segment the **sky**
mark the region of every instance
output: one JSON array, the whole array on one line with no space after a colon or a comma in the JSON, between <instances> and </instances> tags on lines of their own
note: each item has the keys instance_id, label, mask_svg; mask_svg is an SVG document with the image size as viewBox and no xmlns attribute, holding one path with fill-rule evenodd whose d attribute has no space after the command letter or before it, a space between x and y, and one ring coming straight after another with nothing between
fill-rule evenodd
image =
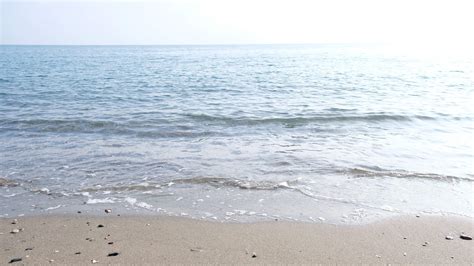
<instances>
[{"instance_id":1,"label":"sky","mask_svg":"<svg viewBox=\"0 0 474 266\"><path fill-rule=\"evenodd\" d=\"M474 1L466 0L291 0L137 0L0 0L0 44L96 44L100 45L113 44L258 44L285 43L406 43L474 46L474 35L471 28L474 24Z\"/></svg>"}]
</instances>

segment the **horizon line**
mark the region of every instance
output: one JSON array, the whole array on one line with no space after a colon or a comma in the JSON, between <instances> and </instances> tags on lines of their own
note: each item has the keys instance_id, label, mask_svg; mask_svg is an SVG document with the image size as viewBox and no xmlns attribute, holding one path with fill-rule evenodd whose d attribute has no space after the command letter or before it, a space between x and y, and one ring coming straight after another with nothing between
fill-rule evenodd
<instances>
[{"instance_id":1,"label":"horizon line","mask_svg":"<svg viewBox=\"0 0 474 266\"><path fill-rule=\"evenodd\" d=\"M6 43L0 43L0 46L241 46L264 45L376 45L389 44L391 43L377 42L321 42L317 43L310 42L312 43L212 43L180 44L172 44L174 43L166 44L40 44Z\"/></svg>"}]
</instances>

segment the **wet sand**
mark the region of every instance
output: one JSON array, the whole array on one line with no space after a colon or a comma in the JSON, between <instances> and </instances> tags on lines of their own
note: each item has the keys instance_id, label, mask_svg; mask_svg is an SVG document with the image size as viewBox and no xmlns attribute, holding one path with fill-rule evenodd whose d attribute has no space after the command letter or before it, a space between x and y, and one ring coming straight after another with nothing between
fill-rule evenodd
<instances>
[{"instance_id":1,"label":"wet sand","mask_svg":"<svg viewBox=\"0 0 474 266\"><path fill-rule=\"evenodd\" d=\"M126 217L112 213L97 217L88 217L81 214L66 216L19 217L16 224L12 224L13 219L0 219L0 264L6 264L12 261L11 265L32 264L111 264L120 263L129 264L160 263L165 264L184 263L205 264L237 263L241 264L284 263L451 263L474 264L474 241L460 239L462 231L471 236L474 232L474 220L445 216L400 217L365 225L342 225L295 223L277 221L271 222L247 224L215 223L180 218L135 216ZM448 240L445 236L452 236L453 240Z\"/></svg>"}]
</instances>

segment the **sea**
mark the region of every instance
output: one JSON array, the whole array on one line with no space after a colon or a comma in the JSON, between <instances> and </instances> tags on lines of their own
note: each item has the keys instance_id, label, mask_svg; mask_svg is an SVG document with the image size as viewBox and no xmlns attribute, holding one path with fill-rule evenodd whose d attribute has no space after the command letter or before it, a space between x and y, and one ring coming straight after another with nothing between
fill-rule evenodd
<instances>
[{"instance_id":1,"label":"sea","mask_svg":"<svg viewBox=\"0 0 474 266\"><path fill-rule=\"evenodd\" d=\"M474 218L474 57L458 53L430 53L428 47L415 52L382 45L342 44L307 45L86 46L0 46L0 218L51 214L104 215L104 209L112 209L111 215L166 215L221 222L296 221L316 223L357 224L400 215L454 215Z\"/></svg>"}]
</instances>

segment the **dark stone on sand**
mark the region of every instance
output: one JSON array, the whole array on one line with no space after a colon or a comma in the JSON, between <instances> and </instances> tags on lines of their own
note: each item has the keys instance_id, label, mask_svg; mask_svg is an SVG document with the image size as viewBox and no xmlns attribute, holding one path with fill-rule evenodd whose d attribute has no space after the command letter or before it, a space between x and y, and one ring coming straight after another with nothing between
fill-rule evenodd
<instances>
[{"instance_id":1,"label":"dark stone on sand","mask_svg":"<svg viewBox=\"0 0 474 266\"><path fill-rule=\"evenodd\" d=\"M25 251L29 251L33 250L33 247L28 247L30 248L26 248Z\"/></svg>"},{"instance_id":2,"label":"dark stone on sand","mask_svg":"<svg viewBox=\"0 0 474 266\"><path fill-rule=\"evenodd\" d=\"M75 255L80 255L82 253L80 252L76 252Z\"/></svg>"},{"instance_id":3,"label":"dark stone on sand","mask_svg":"<svg viewBox=\"0 0 474 266\"><path fill-rule=\"evenodd\" d=\"M78 215L79 214L83 213L81 211L77 211Z\"/></svg>"},{"instance_id":4,"label":"dark stone on sand","mask_svg":"<svg viewBox=\"0 0 474 266\"><path fill-rule=\"evenodd\" d=\"M9 263L19 262L22 261L22 258L14 258L10 260Z\"/></svg>"},{"instance_id":5,"label":"dark stone on sand","mask_svg":"<svg viewBox=\"0 0 474 266\"><path fill-rule=\"evenodd\" d=\"M101 224L100 224L96 227L101 228L105 226Z\"/></svg>"},{"instance_id":6,"label":"dark stone on sand","mask_svg":"<svg viewBox=\"0 0 474 266\"><path fill-rule=\"evenodd\" d=\"M472 240L472 237L463 233L460 235L460 237L461 239L466 240Z\"/></svg>"},{"instance_id":7,"label":"dark stone on sand","mask_svg":"<svg viewBox=\"0 0 474 266\"><path fill-rule=\"evenodd\" d=\"M256 258L257 256L255 252L252 254L252 258Z\"/></svg>"},{"instance_id":8,"label":"dark stone on sand","mask_svg":"<svg viewBox=\"0 0 474 266\"><path fill-rule=\"evenodd\" d=\"M110 257L113 256L117 256L120 254L117 252L113 252L111 253L110 253L106 256Z\"/></svg>"},{"instance_id":9,"label":"dark stone on sand","mask_svg":"<svg viewBox=\"0 0 474 266\"><path fill-rule=\"evenodd\" d=\"M108 242L109 246L110 245L114 244L114 242Z\"/></svg>"}]
</instances>

